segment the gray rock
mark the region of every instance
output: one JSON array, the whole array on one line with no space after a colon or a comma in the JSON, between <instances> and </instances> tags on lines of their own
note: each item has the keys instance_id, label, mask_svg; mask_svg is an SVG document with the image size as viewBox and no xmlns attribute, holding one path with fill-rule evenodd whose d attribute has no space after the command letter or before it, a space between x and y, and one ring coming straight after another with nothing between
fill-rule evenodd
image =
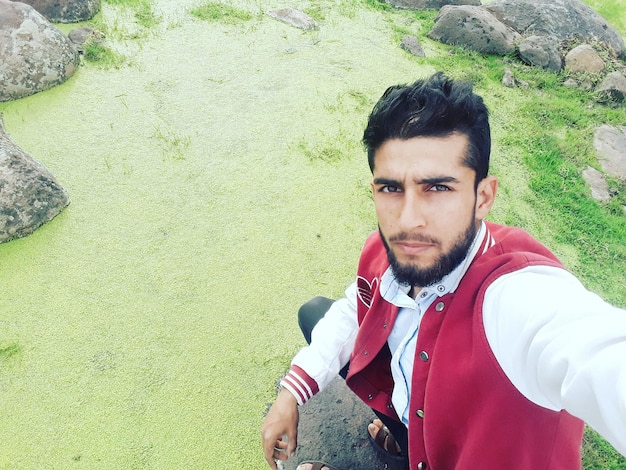
<instances>
[{"instance_id":1,"label":"gray rock","mask_svg":"<svg viewBox=\"0 0 626 470\"><path fill-rule=\"evenodd\" d=\"M413 55L420 57L426 57L425 53L419 41L415 36L405 35L402 39L400 46L402 49L408 52Z\"/></svg>"},{"instance_id":2,"label":"gray rock","mask_svg":"<svg viewBox=\"0 0 626 470\"><path fill-rule=\"evenodd\" d=\"M79 63L79 55L72 43L62 32L31 7L22 3L0 0L0 71L0 101L8 101L30 95L50 88L64 82L73 75Z\"/></svg>"},{"instance_id":3,"label":"gray rock","mask_svg":"<svg viewBox=\"0 0 626 470\"><path fill-rule=\"evenodd\" d=\"M581 44L568 52L565 57L565 67L573 72L580 73L598 73L602 71L605 66L605 63L593 47L587 44Z\"/></svg>"},{"instance_id":4,"label":"gray rock","mask_svg":"<svg viewBox=\"0 0 626 470\"><path fill-rule=\"evenodd\" d=\"M548 71L557 72L561 70L562 66L562 59L555 41L543 36L530 36L519 43L518 47L520 56L523 61L531 65L540 67Z\"/></svg>"},{"instance_id":5,"label":"gray rock","mask_svg":"<svg viewBox=\"0 0 626 470\"><path fill-rule=\"evenodd\" d=\"M50 21L57 23L74 23L89 20L101 10L101 0L18 0L21 2L30 5Z\"/></svg>"},{"instance_id":6,"label":"gray rock","mask_svg":"<svg viewBox=\"0 0 626 470\"><path fill-rule=\"evenodd\" d=\"M596 89L596 93L604 100L618 103L623 102L626 98L626 76L622 73L618 71L615 71L608 74ZM626 147L622 150L626 155Z\"/></svg>"},{"instance_id":7,"label":"gray rock","mask_svg":"<svg viewBox=\"0 0 626 470\"><path fill-rule=\"evenodd\" d=\"M609 201L611 197L608 189L608 185L604 176L602 173L589 166L582 172L583 179L590 185L592 198L604 203Z\"/></svg>"},{"instance_id":8,"label":"gray rock","mask_svg":"<svg viewBox=\"0 0 626 470\"><path fill-rule=\"evenodd\" d=\"M77 49L79 53L83 53L87 42L94 42L98 44L102 43L104 39L104 34L101 32L90 27L82 27L73 29L68 33L68 37Z\"/></svg>"},{"instance_id":9,"label":"gray rock","mask_svg":"<svg viewBox=\"0 0 626 470\"><path fill-rule=\"evenodd\" d=\"M300 29L307 30L315 30L319 28L318 24L312 18L302 11L292 8L284 8L280 9L269 10L267 13L270 17L277 19Z\"/></svg>"},{"instance_id":10,"label":"gray rock","mask_svg":"<svg viewBox=\"0 0 626 470\"><path fill-rule=\"evenodd\" d=\"M512 71L508 68L506 68L502 78L502 82L503 86L510 88L519 87L529 87L528 83L522 80L516 78Z\"/></svg>"},{"instance_id":11,"label":"gray rock","mask_svg":"<svg viewBox=\"0 0 626 470\"><path fill-rule=\"evenodd\" d=\"M504 55L514 50L516 41L521 40L521 36L510 28L506 26L490 13L482 7L472 6L443 6L436 18L434 27L428 34L429 38L448 44L455 45L461 44L479 52Z\"/></svg>"},{"instance_id":12,"label":"gray rock","mask_svg":"<svg viewBox=\"0 0 626 470\"><path fill-rule=\"evenodd\" d=\"M382 0L386 3L390 4L399 9L421 10L430 9L439 9L446 5L470 5L477 6L481 4L481 0Z\"/></svg>"},{"instance_id":13,"label":"gray rock","mask_svg":"<svg viewBox=\"0 0 626 470\"><path fill-rule=\"evenodd\" d=\"M580 0L497 0L482 7L490 12L503 23L526 37L535 35L555 38L559 41L578 37L585 41L599 40L609 45L619 55L623 55L625 51L624 40L616 29L609 25L607 21Z\"/></svg>"},{"instance_id":14,"label":"gray rock","mask_svg":"<svg viewBox=\"0 0 626 470\"><path fill-rule=\"evenodd\" d=\"M70 202L68 194L51 173L46 168L17 146L5 132L3 123L0 116L0 243L29 235L42 225L51 220L63 210Z\"/></svg>"},{"instance_id":15,"label":"gray rock","mask_svg":"<svg viewBox=\"0 0 626 470\"><path fill-rule=\"evenodd\" d=\"M603 171L611 175L626 179L626 126L621 126L619 129L609 125L602 125L595 130L594 137L594 146L598 156L598 159L602 167Z\"/></svg>"},{"instance_id":16,"label":"gray rock","mask_svg":"<svg viewBox=\"0 0 626 470\"><path fill-rule=\"evenodd\" d=\"M298 445L294 456L283 464L284 470L295 470L297 464L305 460L320 460L339 470L371 470L375 469L404 470L395 462L384 458L374 450L368 438L367 425L377 416L357 397L351 392L342 379L336 378L329 386L300 408L300 419L298 429Z\"/></svg>"}]
</instances>

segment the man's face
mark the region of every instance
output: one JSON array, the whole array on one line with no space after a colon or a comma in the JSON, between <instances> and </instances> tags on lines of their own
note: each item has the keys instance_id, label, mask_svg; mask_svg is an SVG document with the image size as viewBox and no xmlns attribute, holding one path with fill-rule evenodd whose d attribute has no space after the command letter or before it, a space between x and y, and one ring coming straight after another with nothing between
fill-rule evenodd
<instances>
[{"instance_id":1,"label":"man's face","mask_svg":"<svg viewBox=\"0 0 626 470\"><path fill-rule=\"evenodd\" d=\"M468 137L463 134L455 133L446 137L418 137L406 140L394 139L385 142L376 152L372 186L374 200L380 231L387 250L390 263L399 282L418 287L422 287L438 282L460 264L466 255L477 230L479 220L485 217L492 205L498 181L491 177L485 178L475 191L475 172L462 163L468 147Z\"/></svg>"}]
</instances>

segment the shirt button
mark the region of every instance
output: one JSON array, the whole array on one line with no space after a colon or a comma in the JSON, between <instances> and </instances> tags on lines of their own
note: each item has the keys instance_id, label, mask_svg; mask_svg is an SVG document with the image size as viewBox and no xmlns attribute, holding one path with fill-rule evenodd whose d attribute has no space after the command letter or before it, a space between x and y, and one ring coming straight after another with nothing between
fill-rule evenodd
<instances>
[{"instance_id":1,"label":"shirt button","mask_svg":"<svg viewBox=\"0 0 626 470\"><path fill-rule=\"evenodd\" d=\"M437 288L438 291L440 292L444 292L445 288L443 285L439 285Z\"/></svg>"},{"instance_id":2,"label":"shirt button","mask_svg":"<svg viewBox=\"0 0 626 470\"><path fill-rule=\"evenodd\" d=\"M426 463L424 462L419 462L417 466L417 470L425 470L427 467Z\"/></svg>"},{"instance_id":3,"label":"shirt button","mask_svg":"<svg viewBox=\"0 0 626 470\"><path fill-rule=\"evenodd\" d=\"M419 354L419 358L424 362L426 362L429 360L429 356L427 352L425 351L421 351Z\"/></svg>"},{"instance_id":4,"label":"shirt button","mask_svg":"<svg viewBox=\"0 0 626 470\"><path fill-rule=\"evenodd\" d=\"M445 306L444 302L438 302L435 307L435 309L438 313L439 312L443 311Z\"/></svg>"},{"instance_id":5,"label":"shirt button","mask_svg":"<svg viewBox=\"0 0 626 470\"><path fill-rule=\"evenodd\" d=\"M420 409L416 411L416 414L418 417L423 419L424 417L424 411Z\"/></svg>"}]
</instances>

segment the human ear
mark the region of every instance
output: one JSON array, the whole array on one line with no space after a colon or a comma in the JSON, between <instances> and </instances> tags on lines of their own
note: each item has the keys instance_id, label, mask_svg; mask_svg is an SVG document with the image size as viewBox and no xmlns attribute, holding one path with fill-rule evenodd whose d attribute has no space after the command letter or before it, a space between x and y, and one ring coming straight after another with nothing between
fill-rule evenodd
<instances>
[{"instance_id":1,"label":"human ear","mask_svg":"<svg viewBox=\"0 0 626 470\"><path fill-rule=\"evenodd\" d=\"M476 192L476 206L475 211L477 220L483 220L489 213L494 203L498 185L498 179L494 176L488 176L479 182Z\"/></svg>"}]
</instances>

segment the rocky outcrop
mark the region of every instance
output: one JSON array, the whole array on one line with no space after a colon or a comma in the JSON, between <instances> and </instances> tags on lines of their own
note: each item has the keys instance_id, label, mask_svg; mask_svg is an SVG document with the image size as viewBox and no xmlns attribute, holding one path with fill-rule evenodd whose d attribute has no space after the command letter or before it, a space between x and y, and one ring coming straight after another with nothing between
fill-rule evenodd
<instances>
[{"instance_id":1,"label":"rocky outcrop","mask_svg":"<svg viewBox=\"0 0 626 470\"><path fill-rule=\"evenodd\" d=\"M0 101L13 100L45 90L64 82L73 75L79 63L79 56L76 49L64 34L29 5L5 0L0 0L0 72Z\"/></svg>"},{"instance_id":2,"label":"rocky outcrop","mask_svg":"<svg viewBox=\"0 0 626 470\"><path fill-rule=\"evenodd\" d=\"M68 194L51 173L46 168L17 146L5 132L3 123L0 116L0 243L16 238L27 236L59 214L70 202Z\"/></svg>"},{"instance_id":3,"label":"rocky outcrop","mask_svg":"<svg viewBox=\"0 0 626 470\"><path fill-rule=\"evenodd\" d=\"M101 0L18 0L22 3L30 5L50 21L57 23L74 23L89 20L101 10Z\"/></svg>"},{"instance_id":4,"label":"rocky outcrop","mask_svg":"<svg viewBox=\"0 0 626 470\"><path fill-rule=\"evenodd\" d=\"M446 5L471 5L476 6L481 5L481 0L382 0L386 3L390 4L399 9L421 10L428 9L439 9Z\"/></svg>"},{"instance_id":5,"label":"rocky outcrop","mask_svg":"<svg viewBox=\"0 0 626 470\"><path fill-rule=\"evenodd\" d=\"M527 63L555 72L561 70L563 63L561 52L562 44L567 41L581 43L599 43L611 49L615 56L626 56L624 41L618 31L609 25L607 21L580 0L497 0L491 3L479 6L458 6L450 5L442 7L428 36L432 39L449 44L461 45L480 52L502 55L512 52L517 48L520 58Z\"/></svg>"},{"instance_id":6,"label":"rocky outcrop","mask_svg":"<svg viewBox=\"0 0 626 470\"><path fill-rule=\"evenodd\" d=\"M292 8L284 8L280 9L276 9L268 11L267 14L271 17L289 24L297 28L305 30L315 30L319 28L318 23L305 13L299 10Z\"/></svg>"},{"instance_id":7,"label":"rocky outcrop","mask_svg":"<svg viewBox=\"0 0 626 470\"><path fill-rule=\"evenodd\" d=\"M503 55L510 53L515 49L515 43L522 39L519 34L502 23L494 16L482 7L472 6L444 6L439 12L433 28L428 34L429 38L448 44L461 44L479 52Z\"/></svg>"},{"instance_id":8,"label":"rocky outcrop","mask_svg":"<svg viewBox=\"0 0 626 470\"><path fill-rule=\"evenodd\" d=\"M497 0L482 7L491 13L501 22L526 37L533 36L540 36L552 38L561 41L577 37L584 42L599 41L607 44L619 55L624 53L624 41L618 31L596 12L580 0Z\"/></svg>"}]
</instances>

